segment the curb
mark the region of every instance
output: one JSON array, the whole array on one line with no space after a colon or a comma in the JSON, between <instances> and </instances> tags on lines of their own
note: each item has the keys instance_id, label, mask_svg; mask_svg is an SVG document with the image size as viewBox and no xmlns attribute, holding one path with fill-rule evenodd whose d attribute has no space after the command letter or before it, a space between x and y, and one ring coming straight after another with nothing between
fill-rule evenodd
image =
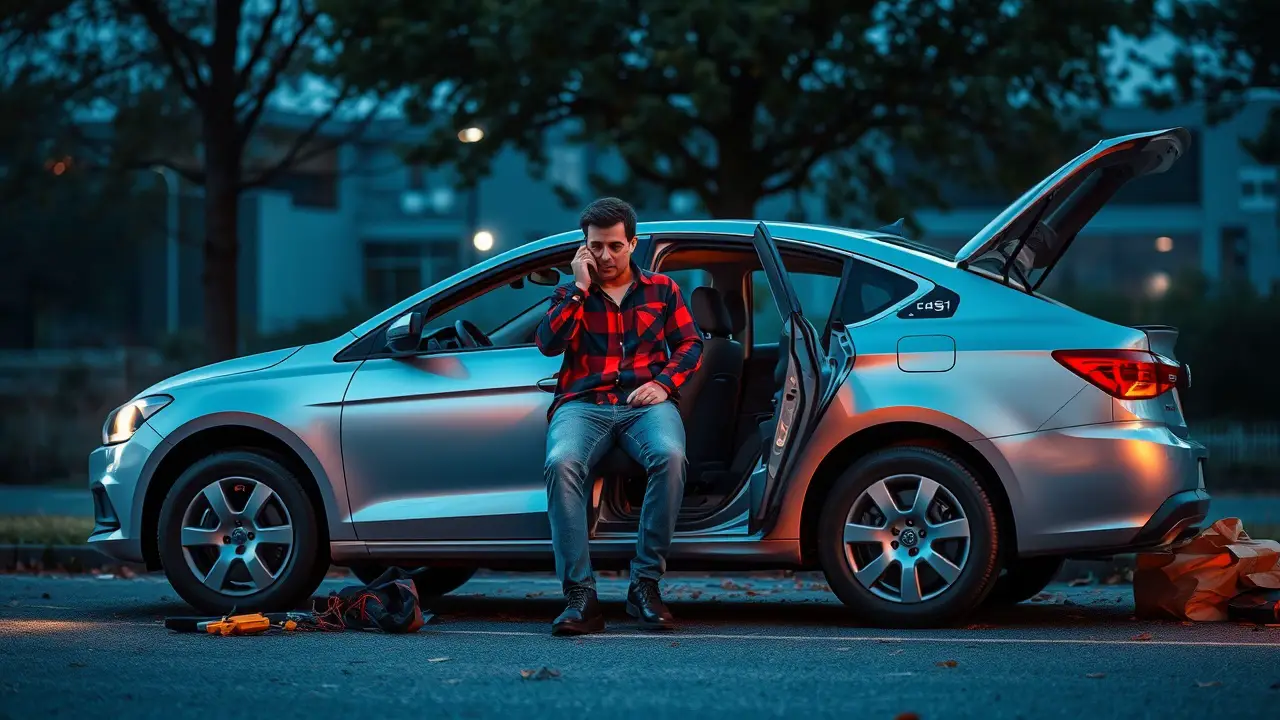
<instances>
[{"instance_id":1,"label":"curb","mask_svg":"<svg viewBox=\"0 0 1280 720\"><path fill-rule=\"evenodd\" d=\"M93 547L82 545L62 545L48 546L29 544L0 544L0 571L15 569L19 563L26 568L64 569L69 572L82 572L93 569L114 568L126 568L139 574L148 572L142 563L122 562L110 557ZM1116 574L1124 574L1126 570L1132 570L1136 564L1136 555L1129 554L1101 560L1067 560L1055 579L1064 582L1092 575L1098 581ZM330 569L345 572L345 568L335 566Z\"/></svg>"}]
</instances>

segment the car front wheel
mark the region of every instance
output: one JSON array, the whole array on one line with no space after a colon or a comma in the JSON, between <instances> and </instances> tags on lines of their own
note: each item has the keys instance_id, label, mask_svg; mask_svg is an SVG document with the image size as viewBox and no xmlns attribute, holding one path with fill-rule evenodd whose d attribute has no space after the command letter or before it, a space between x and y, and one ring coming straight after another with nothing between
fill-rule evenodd
<instances>
[{"instance_id":1,"label":"car front wheel","mask_svg":"<svg viewBox=\"0 0 1280 720\"><path fill-rule=\"evenodd\" d=\"M832 591L860 618L881 626L918 627L945 624L975 609L991 590L996 578L999 539L995 512L985 490L962 463L949 454L927 447L895 446L862 457L839 477L825 500L818 528L819 556Z\"/></svg>"},{"instance_id":2,"label":"car front wheel","mask_svg":"<svg viewBox=\"0 0 1280 720\"><path fill-rule=\"evenodd\" d=\"M193 464L183 472L169 492L159 514L158 547L165 574L177 593L198 610L217 616L229 612L279 611L297 608L316 590L328 565L328 554L321 552L318 516L300 481L285 466L271 456L251 449L219 452Z\"/></svg>"}]
</instances>

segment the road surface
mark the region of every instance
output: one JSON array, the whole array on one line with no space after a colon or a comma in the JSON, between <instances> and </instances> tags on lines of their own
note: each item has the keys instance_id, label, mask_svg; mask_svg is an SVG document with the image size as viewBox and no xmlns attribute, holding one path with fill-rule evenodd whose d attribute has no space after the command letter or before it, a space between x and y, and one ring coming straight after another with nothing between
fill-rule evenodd
<instances>
[{"instance_id":1,"label":"road surface","mask_svg":"<svg viewBox=\"0 0 1280 720\"><path fill-rule=\"evenodd\" d=\"M773 579L684 576L667 579L666 592L683 627L672 633L642 633L622 611L624 580L601 580L610 632L579 639L551 638L548 625L561 606L554 580L548 576L486 574L436 605L437 617L411 637L351 632L230 638L170 634L159 625L165 615L190 614L161 576L115 578L0 575L0 718L82 716L88 711L99 717L355 717L372 711L404 717L525 718L677 718L828 717L895 718L909 712L921 718L1250 718L1266 716L1280 701L1280 628L1133 620L1130 586L1051 586L1048 601L983 614L955 628L908 631L859 627L815 576ZM329 579L320 592L336 589L351 579ZM545 667L544 680L524 679Z\"/></svg>"}]
</instances>

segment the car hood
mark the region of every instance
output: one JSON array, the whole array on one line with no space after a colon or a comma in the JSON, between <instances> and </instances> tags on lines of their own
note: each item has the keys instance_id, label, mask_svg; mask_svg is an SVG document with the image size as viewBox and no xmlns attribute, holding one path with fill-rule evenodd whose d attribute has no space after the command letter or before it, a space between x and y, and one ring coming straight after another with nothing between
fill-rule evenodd
<instances>
[{"instance_id":1,"label":"car hood","mask_svg":"<svg viewBox=\"0 0 1280 720\"><path fill-rule=\"evenodd\" d=\"M137 397L166 392L178 387L185 386L215 378L264 370L282 362L294 354L304 346L299 345L294 347L279 349L218 362L193 369L167 378L139 393Z\"/></svg>"}]
</instances>

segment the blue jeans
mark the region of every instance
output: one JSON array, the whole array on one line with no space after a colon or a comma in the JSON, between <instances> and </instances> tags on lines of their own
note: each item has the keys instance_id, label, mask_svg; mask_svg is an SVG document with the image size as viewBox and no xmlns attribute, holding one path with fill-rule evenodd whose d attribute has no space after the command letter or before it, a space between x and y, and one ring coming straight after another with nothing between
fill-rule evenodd
<instances>
[{"instance_id":1,"label":"blue jeans","mask_svg":"<svg viewBox=\"0 0 1280 720\"><path fill-rule=\"evenodd\" d=\"M549 425L544 476L547 482L549 517L557 576L566 592L572 585L596 586L589 558L588 518L593 468L616 443L646 470L648 478L641 512L636 554L630 565L632 583L642 578L660 580L666 568L666 559L682 500L687 468L684 424L675 405L669 401L647 406L598 405L584 401L569 401L556 410Z\"/></svg>"}]
</instances>

